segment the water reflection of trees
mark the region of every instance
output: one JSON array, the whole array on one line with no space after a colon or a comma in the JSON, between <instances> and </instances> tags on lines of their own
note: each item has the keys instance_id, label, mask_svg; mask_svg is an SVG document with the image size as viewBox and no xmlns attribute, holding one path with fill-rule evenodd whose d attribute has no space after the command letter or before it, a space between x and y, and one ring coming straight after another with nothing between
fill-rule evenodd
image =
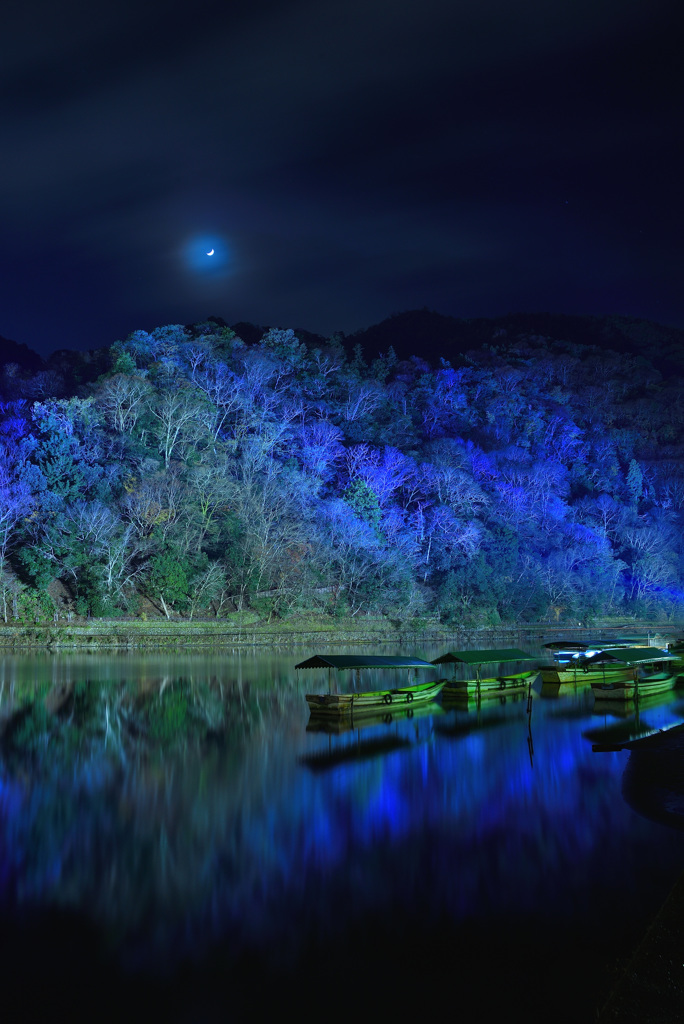
<instances>
[{"instance_id":1,"label":"water reflection of trees","mask_svg":"<svg viewBox=\"0 0 684 1024\"><path fill-rule=\"evenodd\" d=\"M289 702L302 700L294 685L255 684L242 678L179 676L168 673L137 680L94 678L71 681L19 679L0 681L0 818L6 891L21 891L20 902L52 903L83 908L134 949L136 935L145 949L156 939L166 948L193 921L201 919L209 934L218 872L222 890L221 928L250 891L258 892L262 883L260 860L253 855L259 837L243 838L263 812L268 790L265 778L278 751L278 722Z\"/></svg>"},{"instance_id":2,"label":"water reflection of trees","mask_svg":"<svg viewBox=\"0 0 684 1024\"><path fill-rule=\"evenodd\" d=\"M3 762L11 769L30 766L32 770L53 771L85 764L90 758L109 757L124 762L165 757L170 753L204 752L208 744L244 742L259 727L264 715L264 694L240 680L226 682L215 677L205 680L162 675L156 678L139 681L86 679L56 684L43 680L31 684L0 686L0 749ZM267 704L277 704L277 695L273 694Z\"/></svg>"}]
</instances>

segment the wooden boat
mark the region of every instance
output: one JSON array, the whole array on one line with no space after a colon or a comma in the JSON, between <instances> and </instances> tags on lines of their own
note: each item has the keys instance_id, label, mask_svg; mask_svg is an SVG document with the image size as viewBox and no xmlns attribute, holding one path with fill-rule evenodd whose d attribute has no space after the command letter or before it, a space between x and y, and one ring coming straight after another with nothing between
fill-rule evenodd
<instances>
[{"instance_id":1,"label":"wooden boat","mask_svg":"<svg viewBox=\"0 0 684 1024\"><path fill-rule=\"evenodd\" d=\"M675 655L656 648L633 647L635 648L615 648L604 651L587 660L591 667L619 665L630 672L630 676L620 679L606 679L593 681L591 685L595 700L625 702L656 694L665 693L675 688L679 677L672 670L671 663L678 660Z\"/></svg>"},{"instance_id":2,"label":"wooden boat","mask_svg":"<svg viewBox=\"0 0 684 1024\"><path fill-rule=\"evenodd\" d=\"M355 692L340 694L306 694L306 700L312 713L331 715L357 715L364 713L376 714L380 708L389 711L397 705L405 706L414 702L434 701L439 695L446 682L442 679L436 681L389 689L367 692Z\"/></svg>"},{"instance_id":3,"label":"wooden boat","mask_svg":"<svg viewBox=\"0 0 684 1024\"><path fill-rule=\"evenodd\" d=\"M554 641L543 644L543 648L553 654L555 660L562 662L568 660L577 654L585 652L591 645L586 642L567 640L569 641Z\"/></svg>"},{"instance_id":4,"label":"wooden boat","mask_svg":"<svg viewBox=\"0 0 684 1024\"><path fill-rule=\"evenodd\" d=\"M665 693L673 689L677 684L678 676L666 671L652 673L636 679L633 675L632 678L614 682L598 683L592 684L595 701L617 701L621 702L638 700L640 696L649 696Z\"/></svg>"},{"instance_id":5,"label":"wooden boat","mask_svg":"<svg viewBox=\"0 0 684 1024\"><path fill-rule=\"evenodd\" d=\"M628 666L615 664L602 664L592 668L584 658L578 658L567 664L556 663L540 668L542 684L568 684L568 688L580 685L587 685L593 682L618 680L631 677L632 671Z\"/></svg>"},{"instance_id":6,"label":"wooden boat","mask_svg":"<svg viewBox=\"0 0 684 1024\"><path fill-rule=\"evenodd\" d=\"M585 654L589 651L597 652L606 648L614 649L620 647L641 647L656 646L646 639L634 637L608 638L597 637L591 640L582 641L572 640L561 640L544 643L543 648L553 654L555 660L564 661L579 655Z\"/></svg>"},{"instance_id":7,"label":"wooden boat","mask_svg":"<svg viewBox=\"0 0 684 1024\"><path fill-rule=\"evenodd\" d=\"M404 707L418 703L434 701L439 695L445 683L443 679L422 683L410 683L410 673L420 669L433 669L433 665L420 659L401 657L316 655L295 666L295 669L328 668L329 692L325 694L306 694L306 700L312 714L331 716L357 716L365 714L376 714L380 711L388 712L398 706ZM331 670L342 671L348 670L354 672L358 683L362 669L385 669L408 669L409 681L406 685L372 691L351 691L343 693L332 692Z\"/></svg>"},{"instance_id":8,"label":"wooden boat","mask_svg":"<svg viewBox=\"0 0 684 1024\"><path fill-rule=\"evenodd\" d=\"M563 692L598 681L626 678L631 674L631 670L622 665L601 663L601 669L594 669L587 662L604 649L635 648L651 649L647 643L620 641L597 640L590 643L556 641L543 646L555 655L553 663L540 665L543 696L556 696Z\"/></svg>"},{"instance_id":9,"label":"wooden boat","mask_svg":"<svg viewBox=\"0 0 684 1024\"><path fill-rule=\"evenodd\" d=\"M445 683L442 693L444 699L469 697L473 696L479 699L487 697L520 693L526 691L538 672L537 668L516 673L505 673L482 677L481 666L491 664L502 664L537 660L535 656L519 649L496 649L494 650L482 650L449 652L433 661L433 665L450 664L463 664L475 667L475 678L462 679L452 678Z\"/></svg>"}]
</instances>

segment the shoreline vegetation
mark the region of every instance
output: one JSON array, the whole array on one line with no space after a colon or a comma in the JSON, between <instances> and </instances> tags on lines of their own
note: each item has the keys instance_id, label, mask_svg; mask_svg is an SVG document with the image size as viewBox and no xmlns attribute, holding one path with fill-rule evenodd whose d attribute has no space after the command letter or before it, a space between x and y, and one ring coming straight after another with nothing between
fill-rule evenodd
<instances>
[{"instance_id":1,"label":"shoreline vegetation","mask_svg":"<svg viewBox=\"0 0 684 1024\"><path fill-rule=\"evenodd\" d=\"M402 621L377 618L365 620L345 619L332 625L329 616L309 617L302 620L273 623L255 621L254 615L246 614L235 621L181 621L161 619L152 621L98 620L64 623L0 624L0 652L37 649L51 651L83 650L196 649L207 648L229 650L256 647L414 644L424 642L443 642L458 646L504 639L530 643L562 638L617 638L625 633L643 633L662 640L663 644L683 632L684 626L656 624L638 621L598 620L594 623L572 626L543 622L491 627L454 626L434 620L415 620Z\"/></svg>"},{"instance_id":2,"label":"shoreline vegetation","mask_svg":"<svg viewBox=\"0 0 684 1024\"><path fill-rule=\"evenodd\" d=\"M498 634L515 623L658 622L664 629L680 616L684 577L684 369L675 340L657 325L608 318L549 323L520 321L450 322L447 337L440 319L427 312L388 320L386 345L370 334L324 339L282 329L237 325L245 338L219 319L136 332L99 353L60 353L40 370L7 363L0 371L0 620L21 629L32 623L59 623L54 639L71 635L60 623L156 620L185 623L213 618L244 643L244 631L227 624L248 613L289 639L289 621L324 614L336 639L343 622L378 617L424 637L423 621L440 623L439 636L488 627Z\"/></svg>"}]
</instances>

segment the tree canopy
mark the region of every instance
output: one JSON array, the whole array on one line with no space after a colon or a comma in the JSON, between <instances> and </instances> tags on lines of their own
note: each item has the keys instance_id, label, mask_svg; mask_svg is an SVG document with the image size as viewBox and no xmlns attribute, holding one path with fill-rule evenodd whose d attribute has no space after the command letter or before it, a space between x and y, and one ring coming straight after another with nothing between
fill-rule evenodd
<instances>
[{"instance_id":1,"label":"tree canopy","mask_svg":"<svg viewBox=\"0 0 684 1024\"><path fill-rule=\"evenodd\" d=\"M528 333L501 332L454 358L430 365L419 354L399 359L392 345L368 363L361 348L272 328L248 344L222 322L213 320L191 326L171 325L134 333L89 361L99 374L85 385L73 359L64 373L16 367L3 377L6 386L0 410L0 613L5 621L52 614L220 616L249 607L268 617L303 611L337 615L437 616L444 621L484 624L552 618L555 622L626 613L665 618L678 612L683 575L684 441L684 381L641 354Z\"/></svg>"}]
</instances>

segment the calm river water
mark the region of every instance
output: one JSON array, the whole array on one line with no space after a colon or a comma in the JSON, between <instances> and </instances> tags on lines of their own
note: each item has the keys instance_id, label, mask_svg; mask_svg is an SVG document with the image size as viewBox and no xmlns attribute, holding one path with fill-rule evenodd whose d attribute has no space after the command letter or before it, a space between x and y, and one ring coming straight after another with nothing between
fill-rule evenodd
<instances>
[{"instance_id":1,"label":"calm river water","mask_svg":"<svg viewBox=\"0 0 684 1024\"><path fill-rule=\"evenodd\" d=\"M294 664L315 652L305 649L262 653L163 655L31 655L0 658L0 896L3 987L17 987L29 1006L37 999L89 1015L148 1004L172 1021L251 1018L272 1006L298 1006L342 1018L356 1011L361 991L367 1008L437 1010L446 994L454 1009L475 999L482 1016L515 1004L516 1019L588 1021L615 972L684 868L684 833L656 821L649 793L622 792L629 752L594 752L597 739L684 721L684 692L619 717L595 714L590 688L553 699L498 699L371 724L343 733L310 730L304 693L327 688L325 672L294 672ZM443 646L400 651L429 659L445 652ZM370 687L394 675L368 675Z\"/></svg>"}]
</instances>

